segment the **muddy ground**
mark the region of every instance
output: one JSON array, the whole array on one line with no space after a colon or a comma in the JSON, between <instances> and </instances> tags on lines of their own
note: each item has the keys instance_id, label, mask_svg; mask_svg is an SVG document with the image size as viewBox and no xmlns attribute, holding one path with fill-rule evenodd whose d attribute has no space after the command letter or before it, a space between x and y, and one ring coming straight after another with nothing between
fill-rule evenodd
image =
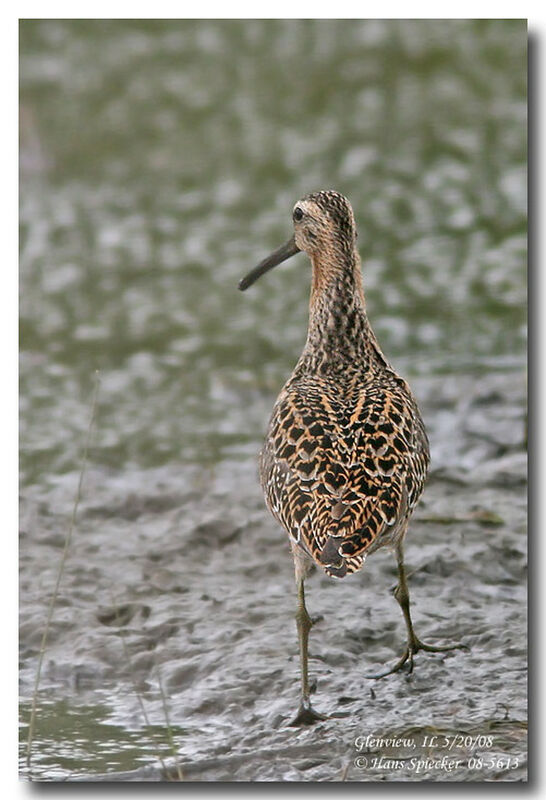
<instances>
[{"instance_id":1,"label":"muddy ground","mask_svg":"<svg viewBox=\"0 0 546 800\"><path fill-rule=\"evenodd\" d=\"M406 554L416 630L426 641L462 641L470 650L418 655L412 676L397 674L376 682L365 675L396 659L404 644L404 621L391 592L396 580L395 560L387 551L373 555L357 575L339 582L317 572L307 581L309 613L323 617L310 632L310 675L316 682L314 705L330 718L313 728L295 729L287 725L297 706L299 681L291 557L285 536L264 509L253 457L220 463L215 470L168 468L117 475L90 467L47 649L35 743L34 778L47 780L166 780L176 752L187 781L521 781L526 779L526 469L523 377L518 370L477 375L427 377L412 381L428 422L433 456L431 477L408 534ZM45 603L54 584L77 480L75 472L53 482L48 491L25 490L21 516L21 601L22 697L27 711L45 616ZM373 743L379 737L409 739L399 747ZM163 693L174 742L167 742ZM150 727L146 727L140 702L144 703ZM92 726L104 733L102 747Z\"/></svg>"}]
</instances>

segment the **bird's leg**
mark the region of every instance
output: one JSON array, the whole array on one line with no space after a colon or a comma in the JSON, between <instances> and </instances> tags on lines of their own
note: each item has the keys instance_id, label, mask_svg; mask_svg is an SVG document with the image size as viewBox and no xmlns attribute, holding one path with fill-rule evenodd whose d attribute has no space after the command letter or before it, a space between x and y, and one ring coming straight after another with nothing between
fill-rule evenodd
<instances>
[{"instance_id":1,"label":"bird's leg","mask_svg":"<svg viewBox=\"0 0 546 800\"><path fill-rule=\"evenodd\" d=\"M299 643L301 675L301 700L297 715L290 724L291 726L310 725L327 718L313 709L310 703L309 694L308 665L308 635L313 623L309 616L305 605L304 584L304 576L297 574L298 605L296 613L296 618Z\"/></svg>"},{"instance_id":2,"label":"bird's leg","mask_svg":"<svg viewBox=\"0 0 546 800\"><path fill-rule=\"evenodd\" d=\"M445 645L432 645L422 642L415 633L410 612L410 601L403 557L403 544L402 540L398 543L396 551L399 581L393 593L401 608L406 625L408 640L406 649L399 660L395 663L393 667L377 674L366 676L372 678L381 678L405 668L409 675L413 670L413 656L420 650L431 652L445 652L457 649L468 649L466 645L461 644Z\"/></svg>"}]
</instances>

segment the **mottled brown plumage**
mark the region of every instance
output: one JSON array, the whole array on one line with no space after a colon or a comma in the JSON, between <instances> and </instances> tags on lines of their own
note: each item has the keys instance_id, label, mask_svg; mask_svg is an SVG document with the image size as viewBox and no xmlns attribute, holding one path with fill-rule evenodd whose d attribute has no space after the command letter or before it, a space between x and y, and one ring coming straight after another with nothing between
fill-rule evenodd
<instances>
[{"instance_id":1,"label":"mottled brown plumage","mask_svg":"<svg viewBox=\"0 0 546 800\"><path fill-rule=\"evenodd\" d=\"M302 704L296 723L313 722L322 717L310 708L307 681L307 635L311 624L304 605L303 580L310 559L329 575L341 578L360 569L367 555L387 544L396 550L399 568L398 595L408 629L408 650L392 671L398 669L420 649L436 649L419 641L412 630L403 564L402 544L408 521L423 489L429 462L428 442L420 412L407 382L399 377L384 357L367 317L353 211L345 197L335 191L323 191L302 197L293 210L295 236L242 280L240 288L246 288L261 274L300 250L306 250L312 261L312 282L307 343L298 362L275 403L260 461L260 478L268 508L289 535L295 557L300 602L298 624L302 662Z\"/></svg>"},{"instance_id":2,"label":"mottled brown plumage","mask_svg":"<svg viewBox=\"0 0 546 800\"><path fill-rule=\"evenodd\" d=\"M298 223L301 242L307 250L311 232L313 272L308 341L295 369L280 394L274 408L260 462L260 478L269 509L291 537L326 572L339 578L360 569L367 554L385 544L392 545L404 530L405 523L423 489L429 459L428 444L422 419L408 384L395 373L382 354L366 314L359 257L355 245L356 233L352 210L346 198L333 191L309 195L296 205L305 214ZM302 230L306 216L316 220L312 231Z\"/></svg>"}]
</instances>

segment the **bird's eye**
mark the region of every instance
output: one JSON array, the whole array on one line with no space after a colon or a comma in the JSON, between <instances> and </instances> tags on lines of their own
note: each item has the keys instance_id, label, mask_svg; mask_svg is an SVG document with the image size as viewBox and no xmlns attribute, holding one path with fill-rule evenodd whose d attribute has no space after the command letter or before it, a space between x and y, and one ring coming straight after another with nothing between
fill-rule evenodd
<instances>
[{"instance_id":1,"label":"bird's eye","mask_svg":"<svg viewBox=\"0 0 546 800\"><path fill-rule=\"evenodd\" d=\"M294 221L300 221L303 217L304 215L302 209L298 207L296 207L293 213L293 217Z\"/></svg>"}]
</instances>

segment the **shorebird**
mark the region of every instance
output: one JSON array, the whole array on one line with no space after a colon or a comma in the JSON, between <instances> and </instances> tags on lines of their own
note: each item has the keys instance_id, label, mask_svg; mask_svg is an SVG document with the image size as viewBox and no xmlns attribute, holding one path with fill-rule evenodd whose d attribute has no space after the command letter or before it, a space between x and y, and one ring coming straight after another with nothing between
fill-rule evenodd
<instances>
[{"instance_id":1,"label":"shorebird","mask_svg":"<svg viewBox=\"0 0 546 800\"><path fill-rule=\"evenodd\" d=\"M348 199L332 189L307 195L297 202L293 210L294 235L239 281L239 290L245 290L263 274L302 250L307 253L312 263L308 334L304 349L274 406L259 462L261 483L268 508L288 534L294 560L298 602L296 616L301 666L301 701L293 725L311 724L327 718L312 708L308 675L308 638L312 623L305 605L304 581L314 563L331 576L342 578L361 569L367 556L385 545L395 552L399 577L394 593L402 611L407 629L407 647L393 667L370 677L379 679L404 668L412 672L414 656L418 651L445 652L463 645L432 645L422 642L414 632L404 563L403 546L409 518L423 490L429 463L428 439L419 409L408 383L395 372L382 353L367 316L354 214Z\"/></svg>"}]
</instances>

